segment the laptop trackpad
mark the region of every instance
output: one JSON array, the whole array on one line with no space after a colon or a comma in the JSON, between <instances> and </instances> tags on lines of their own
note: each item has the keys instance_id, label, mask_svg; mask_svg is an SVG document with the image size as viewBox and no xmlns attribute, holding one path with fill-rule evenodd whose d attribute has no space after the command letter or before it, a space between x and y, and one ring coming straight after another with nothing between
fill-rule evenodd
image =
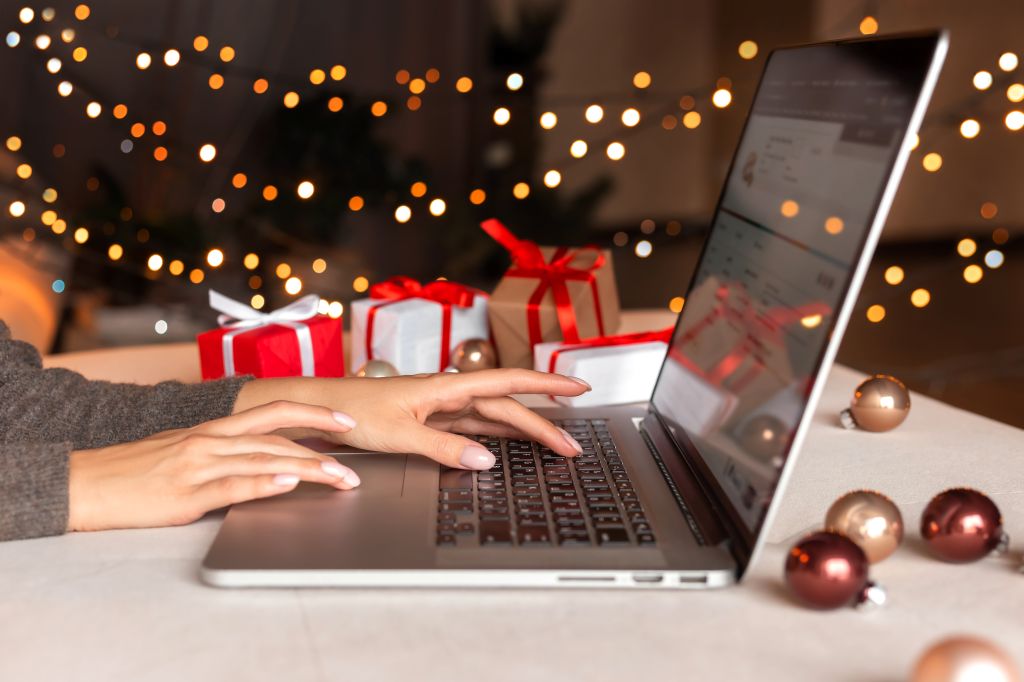
<instances>
[{"instance_id":1,"label":"laptop trackpad","mask_svg":"<svg viewBox=\"0 0 1024 682\"><path fill-rule=\"evenodd\" d=\"M347 454L329 453L345 465L351 468L359 475L361 482L359 486L345 494L363 497L399 497L403 494L409 455L382 453L360 454Z\"/></svg>"}]
</instances>

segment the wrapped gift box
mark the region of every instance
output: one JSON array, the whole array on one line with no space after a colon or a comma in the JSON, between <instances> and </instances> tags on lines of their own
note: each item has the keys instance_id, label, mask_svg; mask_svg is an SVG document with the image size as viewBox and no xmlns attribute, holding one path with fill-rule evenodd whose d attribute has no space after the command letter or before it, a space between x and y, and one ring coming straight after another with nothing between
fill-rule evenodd
<instances>
[{"instance_id":1,"label":"wrapped gift box","mask_svg":"<svg viewBox=\"0 0 1024 682\"><path fill-rule=\"evenodd\" d=\"M534 368L539 371L553 372L582 379L590 384L594 390L575 397L553 396L554 401L567 406L584 407L622 404L649 400L667 351L672 328L665 330L592 339L579 344L567 344L560 342L541 343L534 346Z\"/></svg>"},{"instance_id":2,"label":"wrapped gift box","mask_svg":"<svg viewBox=\"0 0 1024 682\"><path fill-rule=\"evenodd\" d=\"M448 366L451 353L464 340L476 338L488 339L490 335L488 319L488 297L484 292L449 281L436 281L423 285L411 278L397 277L370 287L370 298L353 301L349 309L352 322L352 367L354 371L370 359L384 360L394 365L401 375L444 371Z\"/></svg>"},{"instance_id":3,"label":"wrapped gift box","mask_svg":"<svg viewBox=\"0 0 1024 682\"><path fill-rule=\"evenodd\" d=\"M263 378L303 376L344 377L344 358L342 336L342 320L316 314L319 296L308 295L290 305L270 313L263 313L211 290L210 306L222 313L219 319L220 328L199 334L197 338L203 380L248 374Z\"/></svg>"},{"instance_id":4,"label":"wrapped gift box","mask_svg":"<svg viewBox=\"0 0 1024 682\"><path fill-rule=\"evenodd\" d=\"M492 219L484 222L481 227L510 252L513 263L491 295L489 317L500 364L504 367L531 367L533 363L533 347L538 343L552 341L574 342L611 333L618 329L620 317L619 299L615 283L611 252L591 246L579 248L539 246L532 242L518 239L500 222Z\"/></svg>"}]
</instances>

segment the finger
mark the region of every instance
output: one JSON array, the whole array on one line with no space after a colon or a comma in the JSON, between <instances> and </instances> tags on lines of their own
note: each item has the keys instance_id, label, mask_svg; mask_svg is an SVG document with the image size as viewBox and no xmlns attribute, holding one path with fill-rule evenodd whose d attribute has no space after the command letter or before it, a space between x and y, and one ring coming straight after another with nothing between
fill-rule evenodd
<instances>
[{"instance_id":1,"label":"finger","mask_svg":"<svg viewBox=\"0 0 1024 682\"><path fill-rule=\"evenodd\" d=\"M193 474L196 484L202 485L218 479L240 476L275 475L294 475L305 481L328 484L342 490L349 490L359 485L360 480L355 471L331 458L329 462L305 457L278 456L263 452L243 454L211 457L199 468Z\"/></svg>"},{"instance_id":2,"label":"finger","mask_svg":"<svg viewBox=\"0 0 1024 682\"><path fill-rule=\"evenodd\" d=\"M268 434L280 429L293 428L306 428L338 433L350 431L355 425L355 421L351 416L322 406L308 405L287 401L275 401L220 419L208 422L192 429L198 432L224 436L232 436L248 434Z\"/></svg>"},{"instance_id":3,"label":"finger","mask_svg":"<svg viewBox=\"0 0 1024 682\"><path fill-rule=\"evenodd\" d=\"M435 428L463 434L492 436L519 439L525 439L529 437L520 430L510 425L492 421L473 416L463 416L456 419L438 423L428 420L427 425Z\"/></svg>"},{"instance_id":4,"label":"finger","mask_svg":"<svg viewBox=\"0 0 1024 682\"><path fill-rule=\"evenodd\" d=\"M292 474L266 474L257 476L235 476L217 479L198 487L192 495L192 502L200 514L227 506L251 500L269 497L289 492L298 485L299 477Z\"/></svg>"},{"instance_id":5,"label":"finger","mask_svg":"<svg viewBox=\"0 0 1024 682\"><path fill-rule=\"evenodd\" d=\"M443 391L446 397L499 397L514 394L538 394L568 396L577 396L592 389L587 383L579 379L561 375L522 369L493 369L457 374L442 375L441 379L444 383Z\"/></svg>"},{"instance_id":6,"label":"finger","mask_svg":"<svg viewBox=\"0 0 1024 682\"><path fill-rule=\"evenodd\" d=\"M276 455L308 458L331 462L332 458L279 435L258 435L218 436L192 432L184 437L180 443L185 452L195 455L233 455L257 452L264 452Z\"/></svg>"},{"instance_id":7,"label":"finger","mask_svg":"<svg viewBox=\"0 0 1024 682\"><path fill-rule=\"evenodd\" d=\"M473 401L473 406L480 415L488 420L508 424L518 429L531 439L541 442L559 454L571 457L581 453L583 449L576 440L566 432L535 412L527 408L512 398L479 398Z\"/></svg>"},{"instance_id":8,"label":"finger","mask_svg":"<svg viewBox=\"0 0 1024 682\"><path fill-rule=\"evenodd\" d=\"M396 429L392 450L409 452L424 455L444 465L455 468L477 470L490 469L496 461L495 456L480 444L466 437L431 428L414 420L409 419Z\"/></svg>"}]
</instances>

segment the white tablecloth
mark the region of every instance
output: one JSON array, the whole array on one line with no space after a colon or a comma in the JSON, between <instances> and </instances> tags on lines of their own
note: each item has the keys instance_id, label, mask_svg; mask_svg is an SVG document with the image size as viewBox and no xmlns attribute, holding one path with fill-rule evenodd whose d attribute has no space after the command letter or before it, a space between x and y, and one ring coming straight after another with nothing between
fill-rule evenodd
<instances>
[{"instance_id":1,"label":"white tablecloth","mask_svg":"<svg viewBox=\"0 0 1024 682\"><path fill-rule=\"evenodd\" d=\"M217 590L198 583L197 567L221 520L215 516L183 528L104 532L0 544L0 680L359 680L363 679L512 680L557 679L616 680L820 680L895 681L905 679L917 654L938 637L963 631L995 640L1024 666L1024 574L1017 573L1024 541L1024 432L916 395L908 421L888 435L842 430L835 420L862 375L844 368L834 369L780 512L768 535L772 543L741 586L718 591L690 592L491 590ZM795 536L819 524L830 502L844 492L865 486L885 492L901 506L909 533L904 547L872 572L889 589L890 603L878 612L804 610L789 599L780 580L785 553ZM923 550L917 529L920 512L932 495L948 487L965 485L987 492L1001 508L1014 550L970 565L949 565L932 559Z\"/></svg>"}]
</instances>

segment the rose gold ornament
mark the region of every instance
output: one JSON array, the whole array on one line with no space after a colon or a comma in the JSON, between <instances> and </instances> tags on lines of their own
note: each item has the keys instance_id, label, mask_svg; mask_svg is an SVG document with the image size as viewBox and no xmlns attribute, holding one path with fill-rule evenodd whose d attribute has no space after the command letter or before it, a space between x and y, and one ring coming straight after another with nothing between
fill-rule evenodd
<instances>
[{"instance_id":1,"label":"rose gold ornament","mask_svg":"<svg viewBox=\"0 0 1024 682\"><path fill-rule=\"evenodd\" d=\"M467 372L497 368L497 359L495 350L491 343L484 339L467 339L458 344L452 354L452 365L460 372Z\"/></svg>"},{"instance_id":2,"label":"rose gold ornament","mask_svg":"<svg viewBox=\"0 0 1024 682\"><path fill-rule=\"evenodd\" d=\"M900 380L889 375L877 374L861 383L855 391L850 407L840 412L840 421L845 428L851 429L857 427L868 431L881 432L890 430L900 425L905 419L910 409L910 397L908 389Z\"/></svg>"},{"instance_id":3,"label":"rose gold ornament","mask_svg":"<svg viewBox=\"0 0 1024 682\"><path fill-rule=\"evenodd\" d=\"M933 554L943 560L955 563L971 562L982 558L1001 546L1005 548L1009 541L1003 531L1001 514L997 506L984 494L968 488L954 488L936 495L924 509L921 519L921 534Z\"/></svg>"},{"instance_id":4,"label":"rose gold ornament","mask_svg":"<svg viewBox=\"0 0 1024 682\"><path fill-rule=\"evenodd\" d=\"M398 376L399 372L392 364L382 360L375 360L368 360L356 373L356 377L369 377L374 378Z\"/></svg>"},{"instance_id":5,"label":"rose gold ornament","mask_svg":"<svg viewBox=\"0 0 1024 682\"><path fill-rule=\"evenodd\" d=\"M789 430L783 422L775 416L767 414L763 414L751 418L742 428L740 438L740 444L745 451L762 460L771 461L782 456L789 441Z\"/></svg>"},{"instance_id":6,"label":"rose gold ornament","mask_svg":"<svg viewBox=\"0 0 1024 682\"><path fill-rule=\"evenodd\" d=\"M830 531L819 531L804 537L790 550L785 565L785 581L792 594L805 605L820 609L835 609L843 606L872 605L879 606L885 602L885 590L868 579L868 560L863 550L846 536Z\"/></svg>"},{"instance_id":7,"label":"rose gold ornament","mask_svg":"<svg viewBox=\"0 0 1024 682\"><path fill-rule=\"evenodd\" d=\"M846 493L834 502L826 513L825 523L826 530L836 531L850 538L864 551L870 564L877 563L889 557L902 543L904 527L901 513L895 504L887 497L878 492L863 490Z\"/></svg>"},{"instance_id":8,"label":"rose gold ornament","mask_svg":"<svg viewBox=\"0 0 1024 682\"><path fill-rule=\"evenodd\" d=\"M1021 676L1012 659L1000 648L990 642L972 636L954 636L941 640L926 650L918 660L911 676L911 682L1021 682Z\"/></svg>"}]
</instances>

